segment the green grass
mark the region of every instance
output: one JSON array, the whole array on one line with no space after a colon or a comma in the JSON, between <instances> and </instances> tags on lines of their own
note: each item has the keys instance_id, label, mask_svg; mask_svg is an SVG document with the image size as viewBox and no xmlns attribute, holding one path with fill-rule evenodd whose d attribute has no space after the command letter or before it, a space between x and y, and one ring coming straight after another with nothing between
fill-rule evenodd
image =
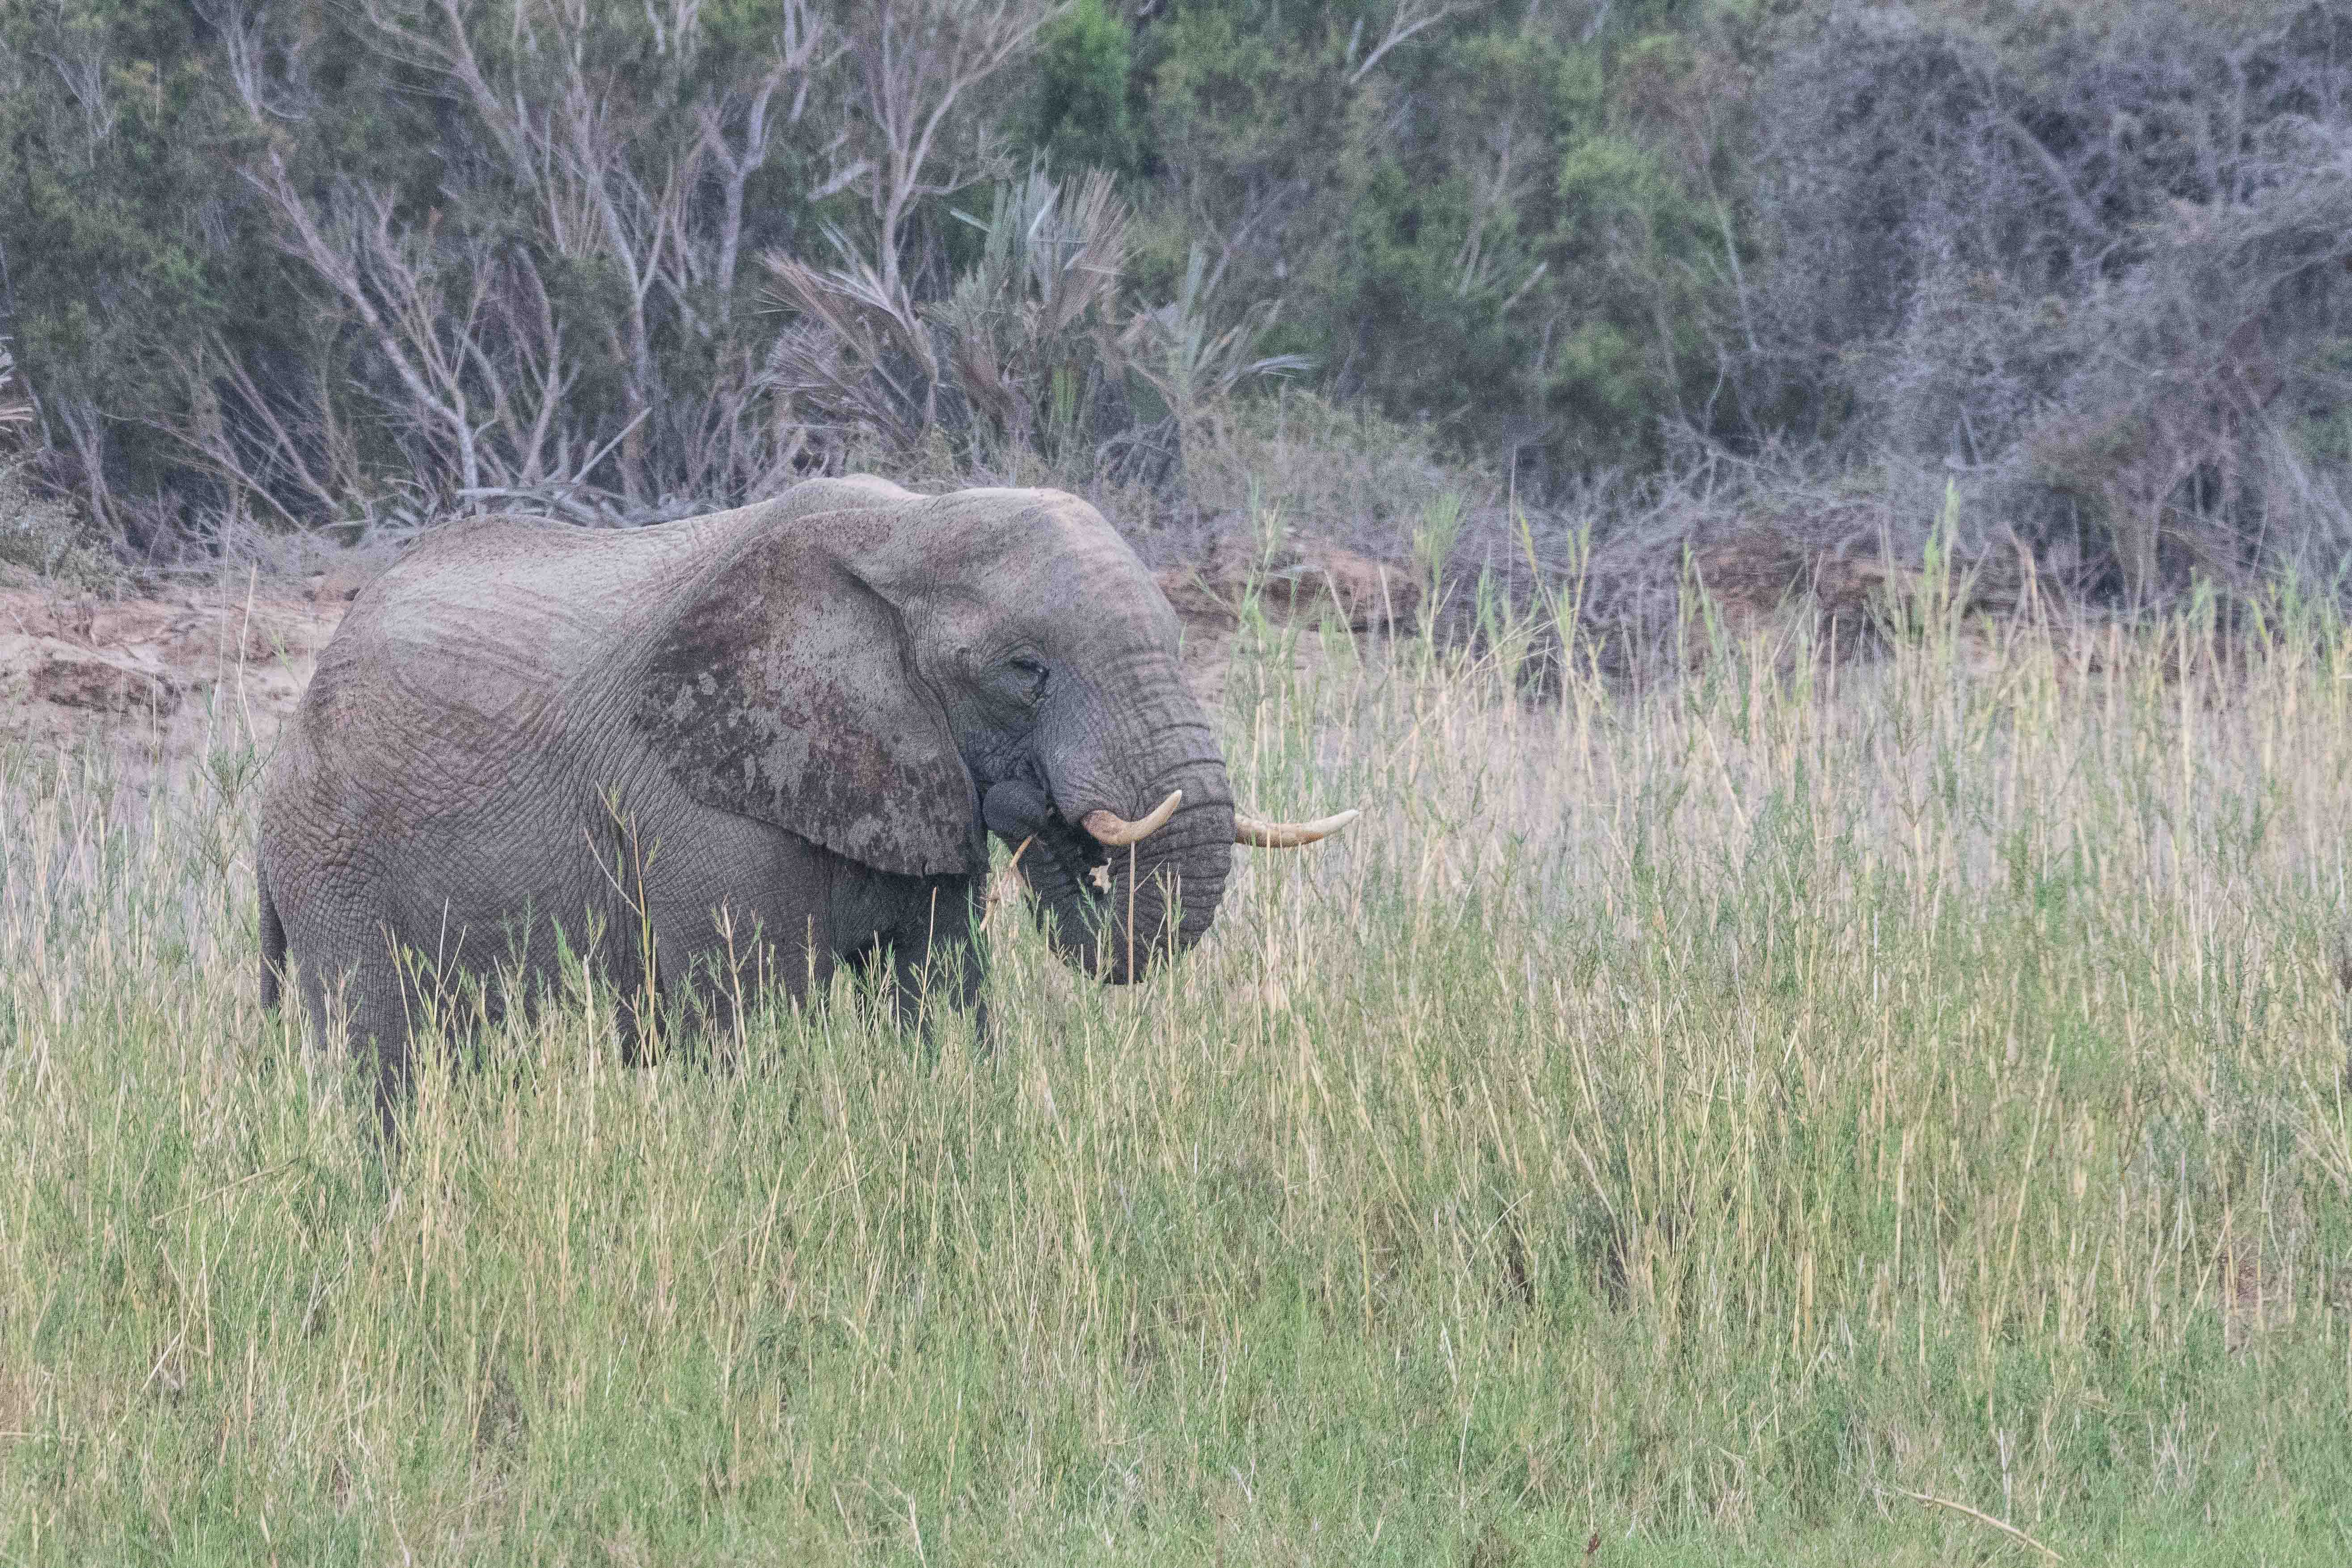
<instances>
[{"instance_id":1,"label":"green grass","mask_svg":"<svg viewBox=\"0 0 2352 1568\"><path fill-rule=\"evenodd\" d=\"M2075 1563L2342 1562L2352 1532L2352 1131L2337 984L2352 810L2352 637L2308 624L2227 641L2189 621L2139 637L1973 632L1933 615L1887 661L1830 671L1796 647L1735 648L1669 690L1626 700L1580 679L1541 704L1512 695L1513 640L1480 663L1254 631L1229 680L1228 752L1246 800L1276 814L1367 805L1350 835L1312 852L1252 857L1202 951L1132 992L1076 984L1019 921L992 931L1000 1050L878 1033L850 1005L755 1018L741 1071L618 1066L606 997L490 1039L481 1069L428 1076L396 1170L377 1163L362 1097L257 1008L250 753L225 744L187 786L142 802L93 764L15 760L0 791L0 1562L74 1563L1711 1563L2041 1562L2033 1548L1921 1493L1994 1515Z\"/></svg>"}]
</instances>

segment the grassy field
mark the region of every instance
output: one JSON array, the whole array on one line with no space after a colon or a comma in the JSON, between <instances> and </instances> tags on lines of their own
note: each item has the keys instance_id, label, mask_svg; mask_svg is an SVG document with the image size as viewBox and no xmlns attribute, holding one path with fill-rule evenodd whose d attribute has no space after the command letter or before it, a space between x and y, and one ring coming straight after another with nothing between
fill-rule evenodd
<instances>
[{"instance_id":1,"label":"grassy field","mask_svg":"<svg viewBox=\"0 0 2352 1568\"><path fill-rule=\"evenodd\" d=\"M396 1169L383 1169L352 1086L257 1012L251 863L254 753L226 740L187 787L141 801L93 763L14 759L0 791L0 1562L76 1563L2338 1563L2352 1553L2352 1132L2338 981L2352 809L2352 636L2315 620L2218 634L2194 616L2137 636L1961 627L1928 605L1891 658L1833 668L1789 639L1723 650L1683 683L1633 700L1572 678L1556 701L1515 697L1510 641L1479 661L1248 628L1228 681L1228 752L1244 797L1278 815L1365 804L1367 820L1321 850L1250 859L1207 946L1132 992L1076 984L1019 921L992 931L1002 1044L985 1059L953 1028L933 1047L875 1029L850 1005L755 1018L742 1071L617 1066L605 998L490 1040L484 1069L428 1078Z\"/></svg>"}]
</instances>

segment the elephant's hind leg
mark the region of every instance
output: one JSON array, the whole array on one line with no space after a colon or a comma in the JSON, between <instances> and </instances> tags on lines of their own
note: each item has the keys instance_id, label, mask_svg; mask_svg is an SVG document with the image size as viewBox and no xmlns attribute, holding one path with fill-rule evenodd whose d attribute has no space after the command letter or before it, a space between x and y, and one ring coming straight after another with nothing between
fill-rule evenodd
<instances>
[{"instance_id":1,"label":"elephant's hind leg","mask_svg":"<svg viewBox=\"0 0 2352 1568\"><path fill-rule=\"evenodd\" d=\"M257 872L258 930L261 966L259 979L259 1001L265 1010L276 1011L279 1005L288 949L287 935L271 895L266 873Z\"/></svg>"},{"instance_id":2,"label":"elephant's hind leg","mask_svg":"<svg viewBox=\"0 0 2352 1568\"><path fill-rule=\"evenodd\" d=\"M400 1109L412 1099L414 1083L414 1008L398 964L389 953L340 963L323 963L298 975L313 1043L322 1047L345 1046L361 1071L370 1076L379 1124L389 1148L395 1138Z\"/></svg>"}]
</instances>

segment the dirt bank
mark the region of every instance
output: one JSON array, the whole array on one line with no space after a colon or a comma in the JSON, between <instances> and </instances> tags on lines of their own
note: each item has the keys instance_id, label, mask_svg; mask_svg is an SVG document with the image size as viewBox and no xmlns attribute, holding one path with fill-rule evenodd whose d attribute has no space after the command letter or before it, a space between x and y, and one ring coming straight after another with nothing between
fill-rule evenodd
<instances>
[{"instance_id":1,"label":"dirt bank","mask_svg":"<svg viewBox=\"0 0 2352 1568\"><path fill-rule=\"evenodd\" d=\"M318 651L331 634L355 585L315 580L309 584L250 584L243 591L199 589L157 596L101 600L49 586L0 587L0 744L48 751L93 742L106 745L145 771L183 762L217 737L266 747L306 686Z\"/></svg>"}]
</instances>

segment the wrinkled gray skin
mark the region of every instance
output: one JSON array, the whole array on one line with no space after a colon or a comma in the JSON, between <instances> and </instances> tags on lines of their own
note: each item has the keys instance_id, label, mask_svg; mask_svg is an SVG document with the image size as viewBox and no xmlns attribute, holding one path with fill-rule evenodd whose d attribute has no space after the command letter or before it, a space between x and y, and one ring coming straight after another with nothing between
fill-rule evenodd
<instances>
[{"instance_id":1,"label":"wrinkled gray skin","mask_svg":"<svg viewBox=\"0 0 2352 1568\"><path fill-rule=\"evenodd\" d=\"M461 977L486 979L496 1008L511 968L531 995L556 976L559 931L622 1000L631 1051L639 1031L630 999L697 1000L723 1014L758 984L824 985L836 963L891 958L900 1007L979 1000L969 943L987 868L987 833L1033 842L1020 862L1059 952L1115 983L1200 940L1213 920L1234 846L1232 793L1212 729L1181 677L1176 617L1135 555L1091 506L1059 491L989 489L924 498L863 476L805 483L772 502L641 531L601 532L501 518L455 525L430 536L362 595L328 647L267 777L258 859L265 1004L291 972L314 1030L347 1016L353 1046L377 1051L379 1104L388 1117L405 1094L412 1022ZM1167 826L1131 850L1106 851L1076 825L1097 807L1138 819L1177 787L1184 804ZM1107 895L1088 876L1108 862Z\"/></svg>"}]
</instances>

